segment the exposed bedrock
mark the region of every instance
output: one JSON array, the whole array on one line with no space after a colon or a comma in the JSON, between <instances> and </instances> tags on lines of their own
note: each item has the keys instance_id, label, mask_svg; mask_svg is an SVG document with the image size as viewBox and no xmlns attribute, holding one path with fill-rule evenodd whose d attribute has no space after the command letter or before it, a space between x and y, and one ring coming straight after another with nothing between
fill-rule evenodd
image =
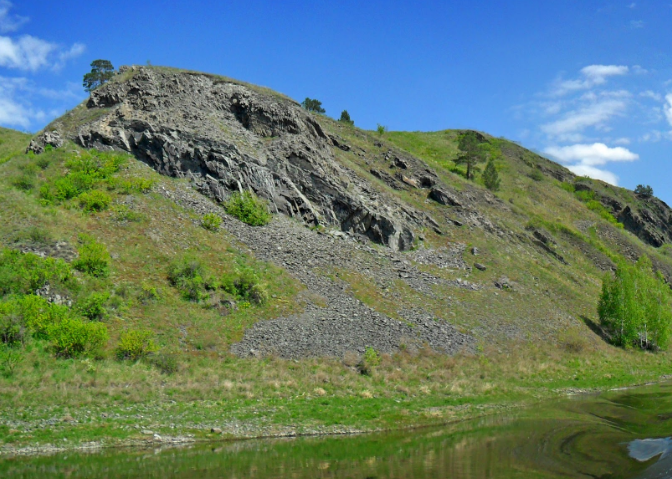
<instances>
[{"instance_id":1,"label":"exposed bedrock","mask_svg":"<svg viewBox=\"0 0 672 479\"><path fill-rule=\"evenodd\" d=\"M98 118L80 127L72 139L84 147L128 151L164 174L176 177L191 177L202 192L222 202L233 190L250 190L269 201L277 212L300 218L307 223L338 226L344 231L360 234L396 250L410 249L414 240L414 229L423 224L421 217L373 188L335 160L333 140L324 132L318 121L295 102L282 96L207 75L139 68L129 80L112 82L92 92L86 106Z\"/></svg>"}]
</instances>

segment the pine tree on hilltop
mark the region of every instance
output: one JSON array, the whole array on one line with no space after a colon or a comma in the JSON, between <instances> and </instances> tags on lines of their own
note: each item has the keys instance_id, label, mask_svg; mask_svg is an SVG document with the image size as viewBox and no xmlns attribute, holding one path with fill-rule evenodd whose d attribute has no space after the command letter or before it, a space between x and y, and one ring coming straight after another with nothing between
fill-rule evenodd
<instances>
[{"instance_id":1,"label":"pine tree on hilltop","mask_svg":"<svg viewBox=\"0 0 672 479\"><path fill-rule=\"evenodd\" d=\"M320 113L325 113L326 111L322 106L322 102L316 99L311 99L307 97L301 104L303 108L309 111Z\"/></svg>"},{"instance_id":2,"label":"pine tree on hilltop","mask_svg":"<svg viewBox=\"0 0 672 479\"><path fill-rule=\"evenodd\" d=\"M480 142L475 131L468 131L460 136L459 139L458 148L464 153L454 160L455 164L465 164L467 167L466 177L468 180L473 179L473 174L472 170L476 167L476 164L485 161L485 151L480 146Z\"/></svg>"},{"instance_id":3,"label":"pine tree on hilltop","mask_svg":"<svg viewBox=\"0 0 672 479\"><path fill-rule=\"evenodd\" d=\"M112 78L114 74L114 68L111 62L107 60L98 59L91 63L91 72L85 74L83 80L83 84L85 91L90 92L100 86L101 86Z\"/></svg>"}]
</instances>

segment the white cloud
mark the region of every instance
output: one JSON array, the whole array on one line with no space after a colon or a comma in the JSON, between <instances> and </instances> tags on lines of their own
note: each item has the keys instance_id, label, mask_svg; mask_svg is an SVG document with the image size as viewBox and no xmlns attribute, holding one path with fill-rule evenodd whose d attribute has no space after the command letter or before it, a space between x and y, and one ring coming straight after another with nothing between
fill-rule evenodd
<instances>
[{"instance_id":1,"label":"white cloud","mask_svg":"<svg viewBox=\"0 0 672 479\"><path fill-rule=\"evenodd\" d=\"M583 165L574 165L567 168L574 173L579 176L588 176L588 177L604 181L615 186L618 186L618 176L611 172L589 166Z\"/></svg>"},{"instance_id":2,"label":"white cloud","mask_svg":"<svg viewBox=\"0 0 672 479\"><path fill-rule=\"evenodd\" d=\"M656 142L660 141L663 137L663 133L661 131L657 130L653 130L642 135L639 140L641 142Z\"/></svg>"},{"instance_id":3,"label":"white cloud","mask_svg":"<svg viewBox=\"0 0 672 479\"><path fill-rule=\"evenodd\" d=\"M626 75L629 71L629 66L613 65L590 65L581 69L582 79L560 81L556 82L551 93L554 96L561 96L573 91L589 89L602 84L606 83L608 77Z\"/></svg>"},{"instance_id":4,"label":"white cloud","mask_svg":"<svg viewBox=\"0 0 672 479\"><path fill-rule=\"evenodd\" d=\"M57 70L63 67L66 62L71 59L79 56L85 52L86 48L85 44L79 43L75 43L67 50L60 52L58 56L58 61L54 65L54 69Z\"/></svg>"},{"instance_id":5,"label":"white cloud","mask_svg":"<svg viewBox=\"0 0 672 479\"><path fill-rule=\"evenodd\" d=\"M548 123L541 126L541 130L548 135L553 137L576 133L581 131L589 127L606 128L605 122L615 116L622 114L627 107L626 101L615 99L609 99L596 102L590 105L574 110L567 112L563 118L554 122Z\"/></svg>"},{"instance_id":6,"label":"white cloud","mask_svg":"<svg viewBox=\"0 0 672 479\"><path fill-rule=\"evenodd\" d=\"M4 33L16 31L22 26L29 21L29 18L17 15L9 14L12 7L12 3L6 0L0 0L0 32Z\"/></svg>"},{"instance_id":7,"label":"white cloud","mask_svg":"<svg viewBox=\"0 0 672 479\"><path fill-rule=\"evenodd\" d=\"M614 141L615 144L624 145L629 145L631 142L630 138L622 137L615 140Z\"/></svg>"},{"instance_id":8,"label":"white cloud","mask_svg":"<svg viewBox=\"0 0 672 479\"><path fill-rule=\"evenodd\" d=\"M69 82L64 90L56 90L40 88L27 78L19 77L0 77L0 124L4 126L19 127L27 130L36 122L44 122L49 119L57 117L65 109L60 106L63 101L81 100L82 95L80 86ZM41 108L35 108L30 99L34 97L42 98L49 102L56 102L57 108L52 108L46 112Z\"/></svg>"},{"instance_id":9,"label":"white cloud","mask_svg":"<svg viewBox=\"0 0 672 479\"><path fill-rule=\"evenodd\" d=\"M662 99L662 95L651 90L645 90L647 91L640 92L639 95L640 97L647 98L657 101L661 101Z\"/></svg>"},{"instance_id":10,"label":"white cloud","mask_svg":"<svg viewBox=\"0 0 672 479\"><path fill-rule=\"evenodd\" d=\"M0 36L0 66L18 69L35 71L49 64L48 57L58 46L29 35L25 35L16 40L9 37Z\"/></svg>"},{"instance_id":11,"label":"white cloud","mask_svg":"<svg viewBox=\"0 0 672 479\"><path fill-rule=\"evenodd\" d=\"M666 102L663 108L665 116L671 127L672 125L672 93L665 95L665 100Z\"/></svg>"},{"instance_id":12,"label":"white cloud","mask_svg":"<svg viewBox=\"0 0 672 479\"><path fill-rule=\"evenodd\" d=\"M586 175L592 178L599 179L614 185L618 185L618 178L614 173L597 167L605 165L612 162L627 162L634 161L639 159L639 155L623 147L609 147L603 143L595 143L591 144L578 144L560 147L556 146L547 147L544 151L544 153L557 160L568 165L568 169L578 175Z\"/></svg>"},{"instance_id":13,"label":"white cloud","mask_svg":"<svg viewBox=\"0 0 672 479\"><path fill-rule=\"evenodd\" d=\"M560 147L555 146L547 147L544 152L564 163L580 162L583 166L595 166L604 165L610 162L629 162L639 159L639 155L628 150L622 147L609 147L603 143L594 143L592 144L578 144Z\"/></svg>"}]
</instances>

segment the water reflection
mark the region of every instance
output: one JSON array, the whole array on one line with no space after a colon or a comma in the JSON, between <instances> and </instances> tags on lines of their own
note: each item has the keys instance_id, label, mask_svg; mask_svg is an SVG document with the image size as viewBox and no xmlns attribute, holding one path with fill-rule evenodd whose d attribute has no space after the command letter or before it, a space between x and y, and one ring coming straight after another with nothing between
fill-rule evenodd
<instances>
[{"instance_id":1,"label":"water reflection","mask_svg":"<svg viewBox=\"0 0 672 479\"><path fill-rule=\"evenodd\" d=\"M364 436L265 440L213 444L180 449L108 451L98 454L69 454L35 458L0 459L0 477L41 478L48 477L89 478L99 477L150 478L300 478L454 478L458 479L587 477L604 478L655 478L672 477L672 440L668 437L672 432L672 386L658 386L594 397L581 397L503 415L493 416L437 429ZM667 439L646 439L659 436Z\"/></svg>"},{"instance_id":2,"label":"water reflection","mask_svg":"<svg viewBox=\"0 0 672 479\"><path fill-rule=\"evenodd\" d=\"M631 441L628 445L629 456L641 462L647 462L660 455L657 462L646 470L639 478L668 478L672 477L672 456L670 453L672 450L672 438L647 439L638 439Z\"/></svg>"}]
</instances>

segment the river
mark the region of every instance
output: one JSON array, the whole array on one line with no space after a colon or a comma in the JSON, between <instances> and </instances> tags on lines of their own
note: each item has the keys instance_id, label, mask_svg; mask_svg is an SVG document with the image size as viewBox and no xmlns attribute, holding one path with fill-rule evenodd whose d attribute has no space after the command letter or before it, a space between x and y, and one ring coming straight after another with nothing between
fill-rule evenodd
<instances>
[{"instance_id":1,"label":"river","mask_svg":"<svg viewBox=\"0 0 672 479\"><path fill-rule=\"evenodd\" d=\"M439 428L370 435L239 441L203 444L180 448L146 449L113 449L92 453L72 452L45 456L0 458L0 477L35 478L182 478L197 479L220 478L402 478L406 479L425 478L669 478L672 474L672 383L610 392L599 395L580 395L530 408L463 422Z\"/></svg>"}]
</instances>

